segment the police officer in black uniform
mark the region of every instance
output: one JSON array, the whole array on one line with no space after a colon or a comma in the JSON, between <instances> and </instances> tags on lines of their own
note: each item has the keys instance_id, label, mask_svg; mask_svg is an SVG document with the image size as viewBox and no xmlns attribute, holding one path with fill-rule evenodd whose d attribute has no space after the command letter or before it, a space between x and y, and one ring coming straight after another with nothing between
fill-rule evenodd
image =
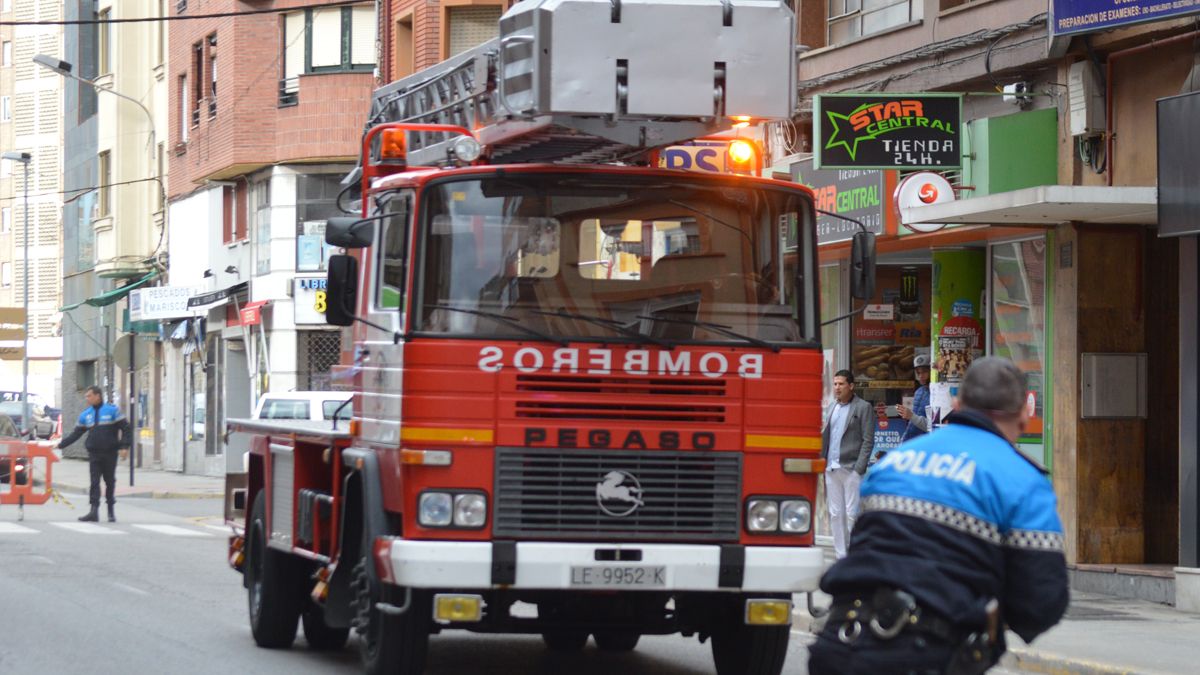
<instances>
[{"instance_id":1,"label":"police officer in black uniform","mask_svg":"<svg viewBox=\"0 0 1200 675\"><path fill-rule=\"evenodd\" d=\"M1068 584L1063 547L1063 533L1053 489L1043 470L1014 447L1028 420L1024 374L1009 360L990 357L972 363L960 388L956 408L945 427L900 446L869 471L861 487L861 514L852 535L848 556L826 571L820 587L834 597L828 619L810 653L809 671L812 675L969 674L986 672L1003 654L1005 625L1028 643L1060 620L1068 605Z\"/></svg>"},{"instance_id":2,"label":"police officer in black uniform","mask_svg":"<svg viewBox=\"0 0 1200 675\"><path fill-rule=\"evenodd\" d=\"M104 479L109 522L115 522L115 473L119 453L130 448L132 438L129 424L116 405L104 402L102 392L99 387L89 386L86 391L85 398L88 405L80 415L76 428L59 442L58 448L66 448L86 434L85 446L89 456L90 486L89 492L90 512L80 517L79 521L94 522L99 521L100 481Z\"/></svg>"}]
</instances>

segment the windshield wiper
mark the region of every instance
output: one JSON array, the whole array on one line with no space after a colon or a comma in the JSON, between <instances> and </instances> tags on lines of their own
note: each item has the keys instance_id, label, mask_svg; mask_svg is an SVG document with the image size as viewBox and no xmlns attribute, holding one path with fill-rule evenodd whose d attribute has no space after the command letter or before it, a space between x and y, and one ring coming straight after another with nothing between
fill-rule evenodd
<instances>
[{"instance_id":1,"label":"windshield wiper","mask_svg":"<svg viewBox=\"0 0 1200 675\"><path fill-rule=\"evenodd\" d=\"M569 312L560 309L555 311L541 310L528 310L532 313L580 320L611 329L624 335L668 349L674 349L674 344L655 338L630 327L616 320L576 313Z\"/></svg>"},{"instance_id":2,"label":"windshield wiper","mask_svg":"<svg viewBox=\"0 0 1200 675\"><path fill-rule=\"evenodd\" d=\"M530 336L549 342L554 342L564 347L570 346L569 339L555 337L529 327L514 319L499 313L458 307L441 304L431 304L426 307L470 314L487 318L499 323L516 329Z\"/></svg>"},{"instance_id":3,"label":"windshield wiper","mask_svg":"<svg viewBox=\"0 0 1200 675\"><path fill-rule=\"evenodd\" d=\"M696 326L705 328L727 336L743 340L753 345L769 349L776 353L781 352L781 347L773 343L734 331L728 326L709 322L693 320L639 315L638 318L661 322Z\"/></svg>"}]
</instances>

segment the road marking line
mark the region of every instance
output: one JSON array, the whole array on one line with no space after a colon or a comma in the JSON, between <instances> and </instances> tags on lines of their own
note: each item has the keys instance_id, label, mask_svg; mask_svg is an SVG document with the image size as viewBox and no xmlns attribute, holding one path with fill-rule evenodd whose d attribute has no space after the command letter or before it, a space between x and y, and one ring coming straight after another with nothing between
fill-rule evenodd
<instances>
[{"instance_id":1,"label":"road marking line","mask_svg":"<svg viewBox=\"0 0 1200 675\"><path fill-rule=\"evenodd\" d=\"M40 534L38 530L13 523L8 523L0 522L0 534Z\"/></svg>"},{"instance_id":2,"label":"road marking line","mask_svg":"<svg viewBox=\"0 0 1200 675\"><path fill-rule=\"evenodd\" d=\"M232 534L233 532L231 527L227 525L223 526L219 526L206 524L202 524L203 527L219 532L223 534Z\"/></svg>"},{"instance_id":3,"label":"road marking line","mask_svg":"<svg viewBox=\"0 0 1200 675\"><path fill-rule=\"evenodd\" d=\"M196 530L169 525L155 524L134 524L133 527L151 531L161 534L172 536L187 537L200 537L207 538L213 535Z\"/></svg>"},{"instance_id":4,"label":"road marking line","mask_svg":"<svg viewBox=\"0 0 1200 675\"><path fill-rule=\"evenodd\" d=\"M50 524L60 528L84 534L95 535L123 535L128 532L85 522L51 522Z\"/></svg>"},{"instance_id":5,"label":"road marking line","mask_svg":"<svg viewBox=\"0 0 1200 675\"><path fill-rule=\"evenodd\" d=\"M147 591L118 582L112 581L109 583L116 588L144 596L148 596L151 594Z\"/></svg>"}]
</instances>

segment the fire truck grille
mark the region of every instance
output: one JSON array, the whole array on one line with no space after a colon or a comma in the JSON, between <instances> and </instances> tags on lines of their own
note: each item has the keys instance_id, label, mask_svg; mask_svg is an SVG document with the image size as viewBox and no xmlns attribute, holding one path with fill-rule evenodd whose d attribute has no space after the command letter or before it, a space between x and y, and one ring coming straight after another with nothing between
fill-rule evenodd
<instances>
[{"instance_id":1,"label":"fire truck grille","mask_svg":"<svg viewBox=\"0 0 1200 675\"><path fill-rule=\"evenodd\" d=\"M548 539L734 541L740 534L740 511L741 455L732 452L606 451L504 448L497 450L493 532L496 537L528 537Z\"/></svg>"},{"instance_id":2,"label":"fire truck grille","mask_svg":"<svg viewBox=\"0 0 1200 675\"><path fill-rule=\"evenodd\" d=\"M611 419L668 422L724 423L726 418L726 382L721 379L700 380L610 376L544 375L522 375L517 378L516 391L524 396L515 401L515 414L520 418L561 419Z\"/></svg>"}]
</instances>

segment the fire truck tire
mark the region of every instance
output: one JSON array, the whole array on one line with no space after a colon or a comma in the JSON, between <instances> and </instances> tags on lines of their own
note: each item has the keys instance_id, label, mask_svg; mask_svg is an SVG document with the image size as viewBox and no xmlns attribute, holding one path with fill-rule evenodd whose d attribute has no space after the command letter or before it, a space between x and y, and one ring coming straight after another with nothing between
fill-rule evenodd
<instances>
[{"instance_id":1,"label":"fire truck tire","mask_svg":"<svg viewBox=\"0 0 1200 675\"><path fill-rule=\"evenodd\" d=\"M778 675L782 671L787 652L790 626L749 626L742 624L732 625L728 624L712 634L712 649L717 675Z\"/></svg>"},{"instance_id":2,"label":"fire truck tire","mask_svg":"<svg viewBox=\"0 0 1200 675\"><path fill-rule=\"evenodd\" d=\"M635 649L640 639L640 634L633 631L623 631L613 630L597 632L593 634L597 646L601 651L608 652L628 652Z\"/></svg>"},{"instance_id":3,"label":"fire truck tire","mask_svg":"<svg viewBox=\"0 0 1200 675\"><path fill-rule=\"evenodd\" d=\"M377 599L371 589L371 582L366 568L368 558L360 559L353 571L352 588L355 594L355 631L360 639L360 653L365 672L369 675L419 675L423 673L428 647L431 608L428 595L414 592L406 612L397 616L385 614L376 605Z\"/></svg>"},{"instance_id":4,"label":"fire truck tire","mask_svg":"<svg viewBox=\"0 0 1200 675\"><path fill-rule=\"evenodd\" d=\"M588 633L583 631L557 630L548 632L542 633L543 640L549 650L557 652L576 652L582 650L586 644L588 639Z\"/></svg>"},{"instance_id":5,"label":"fire truck tire","mask_svg":"<svg viewBox=\"0 0 1200 675\"><path fill-rule=\"evenodd\" d=\"M340 650L346 645L349 634L349 628L331 628L325 623L323 610L317 605L310 603L309 607L301 616L301 622L305 638L311 649L318 651L335 651Z\"/></svg>"},{"instance_id":6,"label":"fire truck tire","mask_svg":"<svg viewBox=\"0 0 1200 675\"><path fill-rule=\"evenodd\" d=\"M267 547L265 516L265 492L260 491L254 502L247 540L247 554L246 569L249 611L252 634L257 645L264 648L288 648L294 643L303 595L300 590L298 567L287 555Z\"/></svg>"}]
</instances>

